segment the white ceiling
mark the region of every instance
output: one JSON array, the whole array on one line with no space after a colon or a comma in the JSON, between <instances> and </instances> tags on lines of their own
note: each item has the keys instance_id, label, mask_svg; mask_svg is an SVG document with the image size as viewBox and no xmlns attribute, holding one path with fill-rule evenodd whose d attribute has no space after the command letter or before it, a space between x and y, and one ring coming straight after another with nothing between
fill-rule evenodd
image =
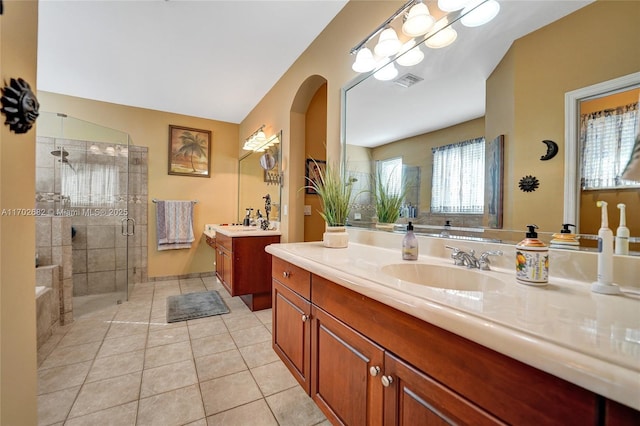
<instances>
[{"instance_id":1,"label":"white ceiling","mask_svg":"<svg viewBox=\"0 0 640 426\"><path fill-rule=\"evenodd\" d=\"M38 62L37 86L39 90L125 105L237 123L242 121L347 2L343 0L231 1L98 0L66 1L41 0L39 7Z\"/></svg>"},{"instance_id":2,"label":"white ceiling","mask_svg":"<svg viewBox=\"0 0 640 426\"><path fill-rule=\"evenodd\" d=\"M456 41L451 45L442 49L421 48L425 55L424 61L413 67L398 66L399 77L408 72L425 79L409 88L402 87L390 81L379 81L370 77L347 92L347 117L346 138L347 144L371 147L432 131L483 116L485 112L485 85L488 78L515 40L587 5L594 0L500 0L501 9L497 17L486 25L469 29L457 22L452 25L458 33Z\"/></svg>"}]
</instances>

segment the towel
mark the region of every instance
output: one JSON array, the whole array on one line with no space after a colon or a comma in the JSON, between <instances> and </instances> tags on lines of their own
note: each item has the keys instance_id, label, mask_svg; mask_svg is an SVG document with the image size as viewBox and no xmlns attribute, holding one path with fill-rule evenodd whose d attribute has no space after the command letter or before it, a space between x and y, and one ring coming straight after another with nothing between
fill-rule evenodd
<instances>
[{"instance_id":1,"label":"towel","mask_svg":"<svg viewBox=\"0 0 640 426\"><path fill-rule=\"evenodd\" d=\"M156 225L158 250L183 249L191 248L191 244L195 239L193 231L193 203L190 201L156 201L156 212L157 220Z\"/></svg>"}]
</instances>

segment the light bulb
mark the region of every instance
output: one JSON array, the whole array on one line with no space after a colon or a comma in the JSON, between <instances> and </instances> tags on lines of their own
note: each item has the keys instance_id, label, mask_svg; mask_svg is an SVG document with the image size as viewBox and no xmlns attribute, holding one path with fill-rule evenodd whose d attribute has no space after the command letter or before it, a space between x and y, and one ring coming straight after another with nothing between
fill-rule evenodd
<instances>
[{"instance_id":1,"label":"light bulb","mask_svg":"<svg viewBox=\"0 0 640 426\"><path fill-rule=\"evenodd\" d=\"M378 56L383 57L387 57L391 56L395 54L399 51L401 47L401 43L398 38L397 34L393 28L387 28L381 32L378 42L374 49L374 51Z\"/></svg>"}]
</instances>

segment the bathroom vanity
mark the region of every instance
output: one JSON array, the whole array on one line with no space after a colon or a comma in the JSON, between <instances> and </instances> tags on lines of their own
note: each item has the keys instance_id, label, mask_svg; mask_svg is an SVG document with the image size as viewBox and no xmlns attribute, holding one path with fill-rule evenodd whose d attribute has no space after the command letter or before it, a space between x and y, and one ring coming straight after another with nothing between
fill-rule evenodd
<instances>
[{"instance_id":1,"label":"bathroom vanity","mask_svg":"<svg viewBox=\"0 0 640 426\"><path fill-rule=\"evenodd\" d=\"M640 335L640 299L592 295L585 284L553 277L549 285L542 288L517 285L514 274L507 270L471 271L453 265L450 259L421 256L418 262L402 262L399 248L395 250L350 242L347 249L326 249L319 243L277 244L266 248L273 256L273 348L306 391L334 424L363 425L399 424L412 425L443 421L452 424L640 424L640 342L632 337ZM410 275L402 265L419 268L420 274ZM456 277L463 277L461 286L456 285Z\"/></svg>"},{"instance_id":2,"label":"bathroom vanity","mask_svg":"<svg viewBox=\"0 0 640 426\"><path fill-rule=\"evenodd\" d=\"M280 242L280 232L276 230L262 230L256 227L232 226L214 226L215 238L213 233L205 234L209 246L215 240L214 244L216 264L216 275L231 296L239 296L252 311L266 309L271 307L271 256L264 251L267 245Z\"/></svg>"}]
</instances>

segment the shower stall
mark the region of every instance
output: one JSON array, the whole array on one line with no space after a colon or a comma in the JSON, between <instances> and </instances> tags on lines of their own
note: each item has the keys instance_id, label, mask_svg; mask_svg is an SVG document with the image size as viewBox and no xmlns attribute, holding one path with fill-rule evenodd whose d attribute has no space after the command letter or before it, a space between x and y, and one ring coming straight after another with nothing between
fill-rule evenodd
<instances>
[{"instance_id":1,"label":"shower stall","mask_svg":"<svg viewBox=\"0 0 640 426\"><path fill-rule=\"evenodd\" d=\"M38 120L36 143L36 242L37 252L36 265L60 265L61 306L66 310L72 309L76 316L110 305L126 301L133 284L147 280L146 256L147 236L147 148L133 145L127 133L57 113L42 113Z\"/></svg>"}]
</instances>

